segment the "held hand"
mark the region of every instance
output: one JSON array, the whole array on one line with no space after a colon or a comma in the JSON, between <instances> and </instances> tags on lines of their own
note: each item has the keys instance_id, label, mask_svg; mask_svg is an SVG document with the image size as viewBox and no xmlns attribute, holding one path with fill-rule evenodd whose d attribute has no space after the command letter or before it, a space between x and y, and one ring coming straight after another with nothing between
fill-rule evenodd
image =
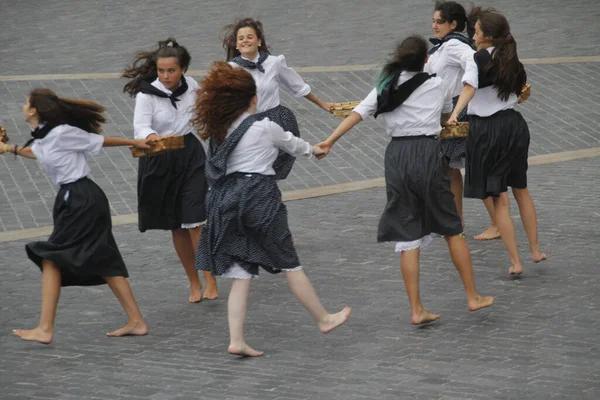
<instances>
[{"instance_id":1,"label":"held hand","mask_svg":"<svg viewBox=\"0 0 600 400\"><path fill-rule=\"evenodd\" d=\"M147 149L151 148L151 144L150 146L151 140L149 139L141 139L137 140L134 140L133 147L141 149Z\"/></svg>"},{"instance_id":2,"label":"held hand","mask_svg":"<svg viewBox=\"0 0 600 400\"><path fill-rule=\"evenodd\" d=\"M447 119L446 125L456 125L458 122L458 118L456 114L452 113L452 114L448 120Z\"/></svg>"},{"instance_id":3,"label":"held hand","mask_svg":"<svg viewBox=\"0 0 600 400\"><path fill-rule=\"evenodd\" d=\"M334 103L328 102L323 102L321 105L322 108L326 111L330 113L333 113L334 105Z\"/></svg>"},{"instance_id":4,"label":"held hand","mask_svg":"<svg viewBox=\"0 0 600 400\"><path fill-rule=\"evenodd\" d=\"M320 160L327 156L331 148L331 145L327 142L322 142L313 146L313 153L318 160Z\"/></svg>"},{"instance_id":5,"label":"held hand","mask_svg":"<svg viewBox=\"0 0 600 400\"><path fill-rule=\"evenodd\" d=\"M158 135L154 133L151 134L147 136L145 141L153 141L161 139L162 138Z\"/></svg>"}]
</instances>

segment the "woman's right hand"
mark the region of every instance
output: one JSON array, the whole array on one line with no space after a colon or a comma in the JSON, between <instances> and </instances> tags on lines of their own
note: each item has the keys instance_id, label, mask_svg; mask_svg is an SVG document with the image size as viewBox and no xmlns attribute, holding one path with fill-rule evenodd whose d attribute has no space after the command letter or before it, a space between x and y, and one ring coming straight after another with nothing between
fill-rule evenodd
<instances>
[{"instance_id":1,"label":"woman's right hand","mask_svg":"<svg viewBox=\"0 0 600 400\"><path fill-rule=\"evenodd\" d=\"M324 141L313 146L313 155L319 160L320 160L327 156L330 150L331 146L327 141Z\"/></svg>"},{"instance_id":2,"label":"woman's right hand","mask_svg":"<svg viewBox=\"0 0 600 400\"><path fill-rule=\"evenodd\" d=\"M146 137L146 141L153 141L161 139L161 137L155 133L152 133Z\"/></svg>"}]
</instances>

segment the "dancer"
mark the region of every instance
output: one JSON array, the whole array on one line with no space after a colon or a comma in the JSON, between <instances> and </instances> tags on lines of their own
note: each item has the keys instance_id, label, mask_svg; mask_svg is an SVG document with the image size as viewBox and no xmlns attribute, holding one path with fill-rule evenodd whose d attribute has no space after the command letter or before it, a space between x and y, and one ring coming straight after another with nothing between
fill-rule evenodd
<instances>
[{"instance_id":1,"label":"dancer","mask_svg":"<svg viewBox=\"0 0 600 400\"><path fill-rule=\"evenodd\" d=\"M466 29L470 33L473 28L469 23L466 12L462 5L453 1L437 1L432 21L432 28L435 38L429 39L434 45L430 50L428 59L423 71L440 76L446 89L447 96L451 97L454 106L462 89L462 78L468 61L472 59L475 52L473 41L468 37L460 33ZM463 179L460 169L464 167L466 147L464 138L445 139L441 143L444 154L449 161L448 175L450 179L450 187L453 194L457 209L464 228L463 203ZM484 232L473 237L478 240L493 239L499 237L499 233L496 229L492 218L491 226ZM459 117L459 122L467 121L466 109ZM493 208L490 214L493 218Z\"/></svg>"},{"instance_id":2,"label":"dancer","mask_svg":"<svg viewBox=\"0 0 600 400\"><path fill-rule=\"evenodd\" d=\"M107 334L109 336L146 335L148 330L127 280L128 272L112 233L111 217L108 200L100 187L86 176L91 172L86 160L86 155L97 155L103 147L116 146L132 146L140 148L149 148L145 140L130 140L118 138L104 137L98 134L105 119L102 114L105 108L93 102L60 98L48 89L35 89L30 94L23 108L25 121L35 129L32 133L32 139L23 147L3 144L0 148L0 154L9 153L32 159L37 159L56 185L60 185L53 209L54 228L48 240L28 243L26 247L27 256L42 270L42 307L39 325L31 330L13 330L23 340L49 344L53 340L56 311L62 286L86 286L108 284L123 307L129 319L128 324L122 328Z\"/></svg>"},{"instance_id":3,"label":"dancer","mask_svg":"<svg viewBox=\"0 0 600 400\"><path fill-rule=\"evenodd\" d=\"M468 104L469 124L469 134L467 138L467 148L465 186L465 197L484 199L492 197L495 213L495 220L511 260L509 275L519 275L524 272L517 246L514 226L511 219L507 189L511 187L519 208L522 222L527 234L532 260L537 263L546 259L547 255L541 251L538 240L537 219L535 208L527 186L528 153L530 138L528 126L521 114L514 109L527 78L525 70L517 55L517 47L508 22L504 16L494 11L483 11L479 8L474 8L470 17L476 20L474 38L478 50L469 65L463 79L464 87L448 123L456 123L460 114Z\"/></svg>"},{"instance_id":4,"label":"dancer","mask_svg":"<svg viewBox=\"0 0 600 400\"><path fill-rule=\"evenodd\" d=\"M201 294L202 285L194 265L198 241L206 216L204 200L207 188L204 175L205 151L201 143L192 132L191 121L198 83L192 78L184 76L190 64L191 57L186 48L178 44L174 38L159 42L157 50L137 53L131 66L125 70L122 76L131 80L124 86L124 91L135 97L134 134L137 139L158 139L165 136L184 136L185 147L160 155L140 158L138 172L138 196L139 230L143 232L155 229L171 231L175 249L190 282L189 302L199 302L203 299L216 299L218 295L216 279L208 273L204 274L206 285L205 292Z\"/></svg>"},{"instance_id":5,"label":"dancer","mask_svg":"<svg viewBox=\"0 0 600 400\"><path fill-rule=\"evenodd\" d=\"M436 321L441 315L427 312L422 304L419 291L419 265L420 251L432 241L430 233L437 233L444 236L453 262L462 280L466 292L468 309L473 311L492 305L493 297L481 297L476 289L470 254L466 241L461 237L462 225L452 197L446 172L447 163L441 151L440 142L434 138L440 132L442 112L451 112L451 103L445 93L441 78L422 73L427 54L427 42L420 36L411 36L403 41L397 48L392 60L385 65L379 77L377 86L333 132L327 140L319 144L325 154L317 157L322 158L329 152L334 143L354 126L367 117L381 115L391 139L385 154L385 171L387 202L378 226L378 242L396 241L396 252L400 252L401 269L412 311L412 323L416 325Z\"/></svg>"},{"instance_id":6,"label":"dancer","mask_svg":"<svg viewBox=\"0 0 600 400\"><path fill-rule=\"evenodd\" d=\"M195 267L233 280L228 305L230 340L228 351L232 354L246 356L261 356L263 352L255 350L245 342L244 329L251 278L258 275L260 266L271 274L285 271L290 288L298 300L314 317L322 333L326 333L345 323L351 312L349 306L335 314L330 314L324 309L300 263L292 242L288 226L287 211L275 178L274 163L280 149L296 156L318 154L321 150L288 132L267 118L257 118L255 114L258 102L255 80L245 69L234 67L224 62L215 62L208 74L201 82L196 103L196 117L193 122L202 137L210 140L209 157L205 172L211 188L207 197L208 219L200 243Z\"/></svg>"},{"instance_id":7,"label":"dancer","mask_svg":"<svg viewBox=\"0 0 600 400\"><path fill-rule=\"evenodd\" d=\"M295 136L300 137L299 129L296 118L292 111L280 104L280 88L297 98L304 97L328 112L333 112L333 104L320 100L311 92L311 88L292 68L288 67L284 55L272 56L267 46L262 23L251 18L245 18L236 21L232 24L223 28L223 46L226 51L226 59L233 65L238 65L247 69L256 81L258 98L257 112L256 117L260 119L267 118L278 124L286 131L291 131ZM277 179L285 179L291 170L296 157L281 151L274 165Z\"/></svg>"}]
</instances>

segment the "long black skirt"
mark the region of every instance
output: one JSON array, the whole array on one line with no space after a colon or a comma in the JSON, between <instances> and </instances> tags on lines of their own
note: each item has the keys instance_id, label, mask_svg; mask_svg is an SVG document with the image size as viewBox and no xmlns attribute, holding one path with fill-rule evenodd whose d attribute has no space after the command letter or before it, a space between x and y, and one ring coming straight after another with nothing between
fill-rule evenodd
<instances>
[{"instance_id":1,"label":"long black skirt","mask_svg":"<svg viewBox=\"0 0 600 400\"><path fill-rule=\"evenodd\" d=\"M462 224L456 208L447 173L447 161L443 155L439 141L432 137L407 137L395 138L388 144L384 159L387 201L378 226L378 242L410 242L418 240L432 233L448 236L459 235L462 231Z\"/></svg>"},{"instance_id":2,"label":"long black skirt","mask_svg":"<svg viewBox=\"0 0 600 400\"><path fill-rule=\"evenodd\" d=\"M293 244L288 224L287 210L282 201L281 193L273 176L254 174L234 173L227 176L219 183L210 188L207 199L208 218L199 242L195 269L209 271L216 276L223 275L235 262L251 275L258 275L260 266L271 274L299 267L300 263Z\"/></svg>"},{"instance_id":3,"label":"long black skirt","mask_svg":"<svg viewBox=\"0 0 600 400\"><path fill-rule=\"evenodd\" d=\"M139 229L142 233L147 230L170 230L181 228L183 224L198 224L206 220L205 201L207 186L204 171L205 160L206 156L202 146L198 139L190 133L184 136L185 147L156 156L139 158L138 179L138 215Z\"/></svg>"},{"instance_id":4,"label":"long black skirt","mask_svg":"<svg viewBox=\"0 0 600 400\"><path fill-rule=\"evenodd\" d=\"M295 137L300 137L300 134L296 117L292 111L286 107L280 105L271 109L254 115L260 120L267 118L276 123L284 129L284 131L290 131ZM273 164L273 168L275 171L275 178L279 180L286 179L292 168L296 159L295 157L280 150L277 158Z\"/></svg>"},{"instance_id":5,"label":"long black skirt","mask_svg":"<svg viewBox=\"0 0 600 400\"><path fill-rule=\"evenodd\" d=\"M117 276L128 277L128 273L124 262L112 233L112 225L108 199L98 185L88 178L83 178L75 182L61 185L56 198L53 211L54 230L47 240L28 243L25 247L28 256L42 271L42 260L52 260L61 271L61 286L88 286L105 284L104 276L112 277Z\"/></svg>"},{"instance_id":6,"label":"long black skirt","mask_svg":"<svg viewBox=\"0 0 600 400\"><path fill-rule=\"evenodd\" d=\"M520 113L512 109L498 112L488 117L469 116L469 134L467 138L467 149L464 196L468 198L475 198L482 199L492 196L496 197L507 190L508 186L515 188L527 188L528 153L530 141L530 133L526 122Z\"/></svg>"}]
</instances>

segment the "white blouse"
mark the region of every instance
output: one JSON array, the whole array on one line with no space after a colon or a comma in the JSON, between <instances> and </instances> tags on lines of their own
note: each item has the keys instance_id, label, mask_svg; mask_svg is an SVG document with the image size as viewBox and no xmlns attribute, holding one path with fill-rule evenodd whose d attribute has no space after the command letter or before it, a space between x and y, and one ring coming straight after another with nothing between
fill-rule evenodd
<instances>
[{"instance_id":1,"label":"white blouse","mask_svg":"<svg viewBox=\"0 0 600 400\"><path fill-rule=\"evenodd\" d=\"M424 72L435 74L443 79L444 84L448 89L448 95L452 98L459 95L463 87L462 79L466 69L467 63L472 60L475 52L470 46L457 39L452 39L442 44L438 50L429 56L428 60L424 68Z\"/></svg>"},{"instance_id":2,"label":"white blouse","mask_svg":"<svg viewBox=\"0 0 600 400\"><path fill-rule=\"evenodd\" d=\"M404 136L437 135L441 130L441 113L451 113L452 109L451 97L446 96L446 90L440 77L433 77L426 81L409 96L402 105L390 112L379 114L378 118L383 119L389 136ZM373 89L368 95L353 111L358 113L363 120L374 114L377 108L377 89ZM402 72L398 81L398 86L414 76L418 72Z\"/></svg>"},{"instance_id":3,"label":"white blouse","mask_svg":"<svg viewBox=\"0 0 600 400\"><path fill-rule=\"evenodd\" d=\"M265 175L276 175L272 166L281 150L294 156L301 156L312 157L312 146L307 142L295 136L290 132L285 131L277 124L266 118L262 120L254 122L252 126L248 129L230 155L227 162L227 174L238 172L253 173ZM228 137L250 114L244 112L231 126L228 130Z\"/></svg>"},{"instance_id":4,"label":"white blouse","mask_svg":"<svg viewBox=\"0 0 600 400\"><path fill-rule=\"evenodd\" d=\"M101 135L87 132L79 128L69 125L63 124L54 128L42 139L35 139L31 148L32 151L44 169L50 176L55 185L60 185L74 182L90 174L90 170L85 155L96 155L100 153L104 143L104 137Z\"/></svg>"},{"instance_id":5,"label":"white blouse","mask_svg":"<svg viewBox=\"0 0 600 400\"><path fill-rule=\"evenodd\" d=\"M138 93L136 97L134 113L134 135L135 139L146 139L150 134L154 133L160 136L165 136L170 134L174 136L180 136L192 132L193 128L190 121L194 116L194 108L196 97L196 90L199 86L195 79L185 76L188 86L188 90L182 95L178 97L177 105L177 109L173 107L169 98L164 98L156 96L150 94ZM170 95L172 92L163 85L158 78L151 85Z\"/></svg>"},{"instance_id":6,"label":"white blouse","mask_svg":"<svg viewBox=\"0 0 600 400\"><path fill-rule=\"evenodd\" d=\"M463 78L463 84L468 84L477 89L473 98L469 103L467 111L468 115L476 115L482 117L490 116L500 111L514 108L518 102L518 96L512 92L507 101L502 100L498 95L497 89L493 86L490 86L478 89L478 67L473 56L467 64L467 68ZM486 49L491 53L494 47Z\"/></svg>"},{"instance_id":7,"label":"white blouse","mask_svg":"<svg viewBox=\"0 0 600 400\"><path fill-rule=\"evenodd\" d=\"M280 100L279 89L281 88L294 97L299 98L308 95L311 91L310 86L304 82L298 73L288 66L283 55L275 56L269 55L262 64L265 72L261 72L257 69L248 70L255 80L257 87L257 91L258 103L256 112L258 113L266 111L280 105ZM261 54L257 54L256 59L248 61L257 62ZM235 63L230 61L230 65L240 67Z\"/></svg>"}]
</instances>

